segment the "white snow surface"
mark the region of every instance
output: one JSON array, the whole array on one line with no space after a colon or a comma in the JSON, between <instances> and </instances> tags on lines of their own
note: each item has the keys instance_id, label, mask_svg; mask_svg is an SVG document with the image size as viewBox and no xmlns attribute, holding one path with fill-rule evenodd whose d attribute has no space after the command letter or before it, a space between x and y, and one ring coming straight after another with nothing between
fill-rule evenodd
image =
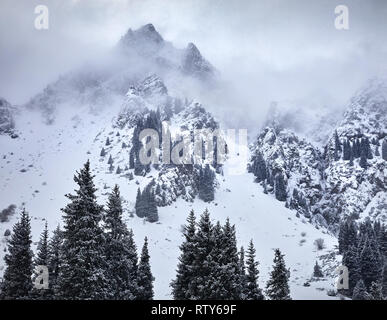
<instances>
[{"instance_id":1,"label":"white snow surface","mask_svg":"<svg viewBox=\"0 0 387 320\"><path fill-rule=\"evenodd\" d=\"M181 228L192 208L198 217L207 207L210 211L212 219L224 222L228 216L231 222L236 225L238 245L246 248L251 237L256 247L260 273L260 285L263 289L272 267L275 248L280 248L285 255L285 261L291 272L291 296L295 299L338 299L327 295L327 291L334 288L335 277L334 270L339 257L332 254L337 244L337 240L322 229L318 229L301 218L296 218L296 212L286 208L271 195L264 194L260 186L254 182L254 176L246 172L239 175L227 175L227 162L224 176L217 175L219 183L213 203L205 203L199 199L189 202L179 199L170 206L159 208L160 222L151 224L132 214L137 187L143 188L159 171L153 170L145 177L135 177L130 181L126 176L107 172L107 157L101 159L99 155L108 135L112 140L112 148L117 148L129 138L128 131L112 128L112 119L118 112L120 105L112 105L109 110L96 114L90 114L89 107L61 109L52 125L44 124L39 114L35 111L25 111L16 118L16 126L23 129L19 139L12 139L8 136L0 136L0 210L13 203L18 206L17 214L11 217L9 222L0 223L0 275L4 270L3 258L7 240L3 235L6 229L11 230L23 205L31 215L34 250L46 220L51 231L62 222L61 210L69 201L64 195L72 192L76 186L73 180L74 173L89 159L96 178L100 204L104 203L112 186L117 183L120 187L125 209L125 220L129 228L133 229L137 246L139 252L146 235L149 239L152 272L155 277L155 299L171 299L169 283L174 278L179 254L179 246L182 240ZM328 276L320 281L312 281L309 287L303 286L311 277L316 259L322 265ZM313 243L316 238L323 238L327 247L318 252ZM128 157L128 149L117 150L114 154L121 152L120 159L123 168ZM229 159L230 163L239 159Z\"/></svg>"}]
</instances>

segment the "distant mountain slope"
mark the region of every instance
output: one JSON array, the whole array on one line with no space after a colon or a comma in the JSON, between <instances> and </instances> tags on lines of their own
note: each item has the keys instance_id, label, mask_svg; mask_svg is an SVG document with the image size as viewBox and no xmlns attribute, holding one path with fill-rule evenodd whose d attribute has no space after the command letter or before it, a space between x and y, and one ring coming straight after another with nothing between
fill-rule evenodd
<instances>
[{"instance_id":1,"label":"distant mountain slope","mask_svg":"<svg viewBox=\"0 0 387 320\"><path fill-rule=\"evenodd\" d=\"M386 222L387 218L386 206L381 204L386 197L387 187L387 162L383 155L383 142L386 147L387 125L387 86L385 80L372 80L365 85L351 100L341 120L330 134L327 142L322 149L312 144L316 137L306 137L302 139L286 127L286 123L281 115L271 114L271 119L267 122L267 126L252 145L252 156L250 164L250 170L269 192L275 193L277 198L276 188L285 189L282 199L288 207L296 209L317 225L321 225L337 232L338 222L347 216L364 217L364 212L372 212L371 217ZM364 148L368 149L363 164L361 153ZM283 184L281 179L276 186L277 176L283 176ZM322 137L327 132L321 132Z\"/></svg>"}]
</instances>

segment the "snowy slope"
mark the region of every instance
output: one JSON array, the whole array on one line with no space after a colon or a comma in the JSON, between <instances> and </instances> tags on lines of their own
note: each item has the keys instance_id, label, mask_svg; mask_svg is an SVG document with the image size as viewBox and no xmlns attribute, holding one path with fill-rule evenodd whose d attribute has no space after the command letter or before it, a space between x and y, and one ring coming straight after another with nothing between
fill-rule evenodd
<instances>
[{"instance_id":1,"label":"snowy slope","mask_svg":"<svg viewBox=\"0 0 387 320\"><path fill-rule=\"evenodd\" d=\"M265 195L253 181L254 177L250 174L226 176L218 176L219 184L215 197L215 201L209 204L197 199L192 203L181 199L167 207L159 208L160 222L155 224L148 223L137 217L130 217L133 210L136 191L139 185L143 188L149 181L149 176L158 175L155 169L146 177L137 177L130 181L123 175L109 174L106 169L106 164L100 162L99 151L106 139L99 136L103 132L121 132L120 136L113 138L125 140L127 132L112 129L110 112L92 116L86 108L77 112L77 116L70 112L59 114L54 125L48 126L42 123L39 115L31 111L25 113L17 119L17 125L24 128L22 136L18 139L12 139L8 136L0 136L3 153L1 159L0 184L0 208L4 208L12 203L21 206L23 202L32 217L33 241L37 242L45 220L52 231L61 220L61 210L67 202L64 194L71 192L75 186L72 180L73 174L89 157L93 168L102 202L107 193L114 184L118 183L125 201L126 212L125 217L127 223L134 231L137 245L141 247L144 236L149 236L152 266L155 277L155 293L157 298L170 298L169 282L173 279L179 253L178 249L181 239L180 229L192 207L198 215L207 207L210 211L213 219L224 221L228 216L237 226L238 244L246 247L250 238L254 239L260 263L261 277L261 286L267 280L273 257L273 248L279 247L286 255L286 260L291 271L291 286L293 298L328 298L325 292L316 288L331 288L333 280L330 276L326 282L312 283L312 287L302 287L304 283L310 278L315 261L319 255L326 254L336 245L336 239L295 216L295 212L287 209L270 195ZM4 231L12 226L17 218L15 214L8 223L0 223L1 255L4 254ZM312 242L317 238L324 238L328 249L317 253ZM305 232L305 236L300 235Z\"/></svg>"},{"instance_id":2,"label":"snowy slope","mask_svg":"<svg viewBox=\"0 0 387 320\"><path fill-rule=\"evenodd\" d=\"M260 265L260 284L263 288L270 272L275 248L280 248L291 271L291 296L296 299L328 299L327 290L334 288L334 270L339 257L334 254L337 241L322 228L318 230L302 216L297 218L295 210L289 210L272 196L264 194L261 186L254 182L254 176L246 171L234 176L228 167L241 161L243 152L228 159L223 170L224 175L216 174L217 185L214 202L206 203L198 199L192 187L189 173L183 176L177 167L152 169L144 176L136 176L132 179L128 168L130 146L136 120L149 114L150 110L159 110L162 117L171 121L171 131L174 136L183 128L189 132L196 128L217 128L219 124L198 101L171 97L169 91L178 91L175 87L169 88L154 72L166 69L184 76L204 79L214 73L214 69L201 55L198 49L191 43L185 50L177 50L169 43L165 42L151 24L136 31L129 30L117 47L144 54L142 62L148 67L142 70L138 64L135 72L114 63L98 70L82 69L64 76L37 95L18 112L11 117L19 136L0 135L0 211L13 203L20 208L25 206L32 218L34 250L46 220L51 231L61 222L61 209L68 203L65 194L72 192L75 187L73 179L74 173L90 158L101 205L105 203L107 194L115 184L119 184L124 201L125 221L134 232L137 246L141 247L145 235L149 238L152 271L155 277L155 297L170 299L169 283L174 278L181 239L181 227L192 208L198 217L207 207L213 219L224 222L227 217L236 225L238 245L246 247L250 238L254 240ZM134 205L137 188L143 189L152 179L170 185L169 201L159 208L159 222L151 224L134 215ZM0 223L0 276L4 269L3 257L6 249L6 238L3 233L19 219L17 213L7 222ZM325 280L311 283L309 287L303 286L311 277L316 259L327 273ZM326 249L317 252L313 243L316 238L324 238ZM114 160L114 168L121 167L123 173L110 172L107 162L111 154ZM300 162L299 172L309 172L309 167ZM189 190L184 196L178 189L182 185ZM133 55L126 62L126 66L131 66ZM107 152L106 156L100 156L102 147ZM305 149L307 153L311 146L305 143ZM286 155L295 149L290 147ZM106 138L111 142L106 146Z\"/></svg>"}]
</instances>

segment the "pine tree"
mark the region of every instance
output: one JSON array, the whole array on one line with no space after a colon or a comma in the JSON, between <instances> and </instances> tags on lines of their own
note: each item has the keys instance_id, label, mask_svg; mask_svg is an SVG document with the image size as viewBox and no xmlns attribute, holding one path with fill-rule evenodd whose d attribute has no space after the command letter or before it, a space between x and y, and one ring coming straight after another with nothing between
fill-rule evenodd
<instances>
[{"instance_id":1,"label":"pine tree","mask_svg":"<svg viewBox=\"0 0 387 320\"><path fill-rule=\"evenodd\" d=\"M352 299L355 300L369 300L369 294L368 294L364 283L363 280L359 280L356 285L353 291Z\"/></svg>"},{"instance_id":2,"label":"pine tree","mask_svg":"<svg viewBox=\"0 0 387 320\"><path fill-rule=\"evenodd\" d=\"M366 137L364 140L364 147L366 151L367 160L368 159L373 159L372 148L371 150L369 139Z\"/></svg>"},{"instance_id":3,"label":"pine tree","mask_svg":"<svg viewBox=\"0 0 387 320\"><path fill-rule=\"evenodd\" d=\"M355 158L359 158L361 155L361 145L360 140L358 137L354 142L354 146L353 144L354 150L354 156Z\"/></svg>"},{"instance_id":4,"label":"pine tree","mask_svg":"<svg viewBox=\"0 0 387 320\"><path fill-rule=\"evenodd\" d=\"M111 155L110 155L108 160L108 164L111 165L113 164L113 159Z\"/></svg>"},{"instance_id":5,"label":"pine tree","mask_svg":"<svg viewBox=\"0 0 387 320\"><path fill-rule=\"evenodd\" d=\"M119 165L118 167L117 165L116 174L121 174L122 171Z\"/></svg>"},{"instance_id":6,"label":"pine tree","mask_svg":"<svg viewBox=\"0 0 387 320\"><path fill-rule=\"evenodd\" d=\"M364 146L361 149L360 161L359 164L363 169L367 169L368 165L367 158L367 151Z\"/></svg>"},{"instance_id":7,"label":"pine tree","mask_svg":"<svg viewBox=\"0 0 387 320\"><path fill-rule=\"evenodd\" d=\"M261 152L258 152L254 159L253 160L253 164L252 171L256 178L256 181L259 182L264 181L266 178L266 173L267 169L266 168L266 164Z\"/></svg>"},{"instance_id":8,"label":"pine tree","mask_svg":"<svg viewBox=\"0 0 387 320\"><path fill-rule=\"evenodd\" d=\"M135 211L137 216L141 218L143 218L145 215L144 208L144 204L142 198L142 196L140 188L138 188L137 191L135 206Z\"/></svg>"},{"instance_id":9,"label":"pine tree","mask_svg":"<svg viewBox=\"0 0 387 320\"><path fill-rule=\"evenodd\" d=\"M218 269L217 274L219 275L217 279L221 284L222 291L218 297L223 300L236 300L240 299L242 290L241 286L240 277L239 261L236 238L235 226L231 225L228 217L224 226L223 226L219 235L219 244L213 249L221 249L217 256L213 257Z\"/></svg>"},{"instance_id":10,"label":"pine tree","mask_svg":"<svg viewBox=\"0 0 387 320\"><path fill-rule=\"evenodd\" d=\"M350 245L343 254L343 258L342 262L348 269L349 276L348 291L349 295L352 295L352 293L357 283L361 278L361 273L360 260L358 250L356 246L354 245Z\"/></svg>"},{"instance_id":11,"label":"pine tree","mask_svg":"<svg viewBox=\"0 0 387 320\"><path fill-rule=\"evenodd\" d=\"M275 250L274 264L269 281L267 282L266 291L267 296L272 300L290 300L290 292L288 283L290 275L290 271L286 267L284 259L284 255L282 255L279 249Z\"/></svg>"},{"instance_id":12,"label":"pine tree","mask_svg":"<svg viewBox=\"0 0 387 320\"><path fill-rule=\"evenodd\" d=\"M338 136L337 129L334 134L334 160L337 161L340 159L340 156L341 150L342 152L340 140Z\"/></svg>"},{"instance_id":13,"label":"pine tree","mask_svg":"<svg viewBox=\"0 0 387 320\"><path fill-rule=\"evenodd\" d=\"M187 223L184 227L183 231L184 241L179 247L181 252L179 259L179 263L177 269L177 274L175 280L171 282L172 292L173 296L175 300L184 300L193 298L194 295L191 288L193 282L195 277L193 267L195 259L195 249L196 251L195 241L196 225L194 211L192 210L189 215L187 219Z\"/></svg>"},{"instance_id":14,"label":"pine tree","mask_svg":"<svg viewBox=\"0 0 387 320\"><path fill-rule=\"evenodd\" d=\"M96 190L93 180L94 176L91 174L89 161L87 161L83 168L75 175L74 180L77 184L78 188L75 193L66 195L70 202L62 211L64 212L64 227L63 236L64 238L62 254L63 264L60 269L58 277L58 293L61 299L103 299L108 295L107 291L108 285L105 277L106 269L106 264L104 260L104 254L105 242L102 230L99 224L102 217L102 207L96 201Z\"/></svg>"},{"instance_id":15,"label":"pine tree","mask_svg":"<svg viewBox=\"0 0 387 320\"><path fill-rule=\"evenodd\" d=\"M23 208L20 219L14 226L12 234L8 246L8 252L4 258L6 266L1 287L1 295L2 299L27 299L32 289L32 284L31 277L33 272L32 269L32 262L33 254L31 248L31 233L30 218L27 212Z\"/></svg>"},{"instance_id":16,"label":"pine tree","mask_svg":"<svg viewBox=\"0 0 387 320\"><path fill-rule=\"evenodd\" d=\"M211 278L213 271L213 267L211 253L214 247L213 226L210 219L209 211L206 209L203 214L202 214L198 223L197 230L195 237L196 248L195 253L195 259L193 267L193 271L195 275L192 288L192 298L196 300L206 300L213 292L207 288L211 285Z\"/></svg>"},{"instance_id":17,"label":"pine tree","mask_svg":"<svg viewBox=\"0 0 387 320\"><path fill-rule=\"evenodd\" d=\"M154 180L149 184L148 184L142 192L138 188L135 205L136 215L141 218L144 218L151 223L156 222L159 220L157 204L154 192L153 192L152 188L154 184Z\"/></svg>"},{"instance_id":18,"label":"pine tree","mask_svg":"<svg viewBox=\"0 0 387 320\"><path fill-rule=\"evenodd\" d=\"M100 154L101 157L104 157L106 154L106 152L104 148L102 148Z\"/></svg>"},{"instance_id":19,"label":"pine tree","mask_svg":"<svg viewBox=\"0 0 387 320\"><path fill-rule=\"evenodd\" d=\"M158 221L159 220L157 204L156 202L155 195L152 189L149 186L149 190L148 188L146 189L147 195L146 200L147 198L147 203L146 201L147 207L147 211L146 218L148 222L153 223Z\"/></svg>"},{"instance_id":20,"label":"pine tree","mask_svg":"<svg viewBox=\"0 0 387 320\"><path fill-rule=\"evenodd\" d=\"M105 145L108 146L110 145L110 141L109 137L107 137Z\"/></svg>"},{"instance_id":21,"label":"pine tree","mask_svg":"<svg viewBox=\"0 0 387 320\"><path fill-rule=\"evenodd\" d=\"M123 210L119 188L116 184L108 199L107 208L105 213L106 243L106 247L105 251L106 259L108 265L107 278L109 282L109 298L113 299L128 300L133 300L136 294L135 289L136 285L134 282L137 265L137 254L133 245L133 240L125 224L122 220Z\"/></svg>"},{"instance_id":22,"label":"pine tree","mask_svg":"<svg viewBox=\"0 0 387 320\"><path fill-rule=\"evenodd\" d=\"M46 266L48 269L49 255L48 230L47 223L46 221L45 226L45 227L41 235L37 248L37 254L35 257L34 261L34 265L35 267L40 266ZM46 299L50 298L51 294L48 290L49 289L39 289L33 288L31 294L34 298L39 299ZM40 275L34 271L33 276L33 282L35 282L36 278Z\"/></svg>"},{"instance_id":23,"label":"pine tree","mask_svg":"<svg viewBox=\"0 0 387 320\"><path fill-rule=\"evenodd\" d=\"M350 160L351 154L351 146L349 141L348 139L344 141L343 146L343 160Z\"/></svg>"},{"instance_id":24,"label":"pine tree","mask_svg":"<svg viewBox=\"0 0 387 320\"><path fill-rule=\"evenodd\" d=\"M208 164L203 168L200 168L199 173L198 190L199 198L206 202L210 202L214 200L214 192L215 194L214 186L215 174L212 170Z\"/></svg>"},{"instance_id":25,"label":"pine tree","mask_svg":"<svg viewBox=\"0 0 387 320\"><path fill-rule=\"evenodd\" d=\"M364 245L360 255L360 259L361 271L362 278L367 289L370 288L372 282L380 280L381 274L381 263L380 254L378 249L374 242L375 240L367 235L365 239Z\"/></svg>"},{"instance_id":26,"label":"pine tree","mask_svg":"<svg viewBox=\"0 0 387 320\"><path fill-rule=\"evenodd\" d=\"M148 251L148 242L145 236L144 244L138 268L137 275L137 282L138 290L136 298L138 300L153 300L153 283L154 279L151 272L149 260L150 259Z\"/></svg>"},{"instance_id":27,"label":"pine tree","mask_svg":"<svg viewBox=\"0 0 387 320\"><path fill-rule=\"evenodd\" d=\"M316 263L314 267L314 269L313 276L319 278L324 277L324 275L322 271L320 266L316 260Z\"/></svg>"},{"instance_id":28,"label":"pine tree","mask_svg":"<svg viewBox=\"0 0 387 320\"><path fill-rule=\"evenodd\" d=\"M58 290L58 280L57 282L59 272L62 264L62 256L63 233L60 229L59 225L54 231L52 236L49 242L48 249L49 254L48 257L49 281L49 289L51 294L52 294L54 298Z\"/></svg>"},{"instance_id":29,"label":"pine tree","mask_svg":"<svg viewBox=\"0 0 387 320\"><path fill-rule=\"evenodd\" d=\"M258 263L255 259L255 253L256 251L253 244L252 240L251 240L248 247L246 265L247 263L247 271L246 280L247 284L246 289L246 295L245 300L265 300L261 290L258 285L258 277L259 273L258 268Z\"/></svg>"},{"instance_id":30,"label":"pine tree","mask_svg":"<svg viewBox=\"0 0 387 320\"><path fill-rule=\"evenodd\" d=\"M340 225L338 241L339 243L339 253L342 254L347 250L350 245L352 245L356 246L358 242L357 231L357 227L355 222L351 218L347 218L347 219L341 222Z\"/></svg>"},{"instance_id":31,"label":"pine tree","mask_svg":"<svg viewBox=\"0 0 387 320\"><path fill-rule=\"evenodd\" d=\"M285 181L282 173L278 173L275 178L275 196L277 200L282 201L286 201L287 197Z\"/></svg>"},{"instance_id":32,"label":"pine tree","mask_svg":"<svg viewBox=\"0 0 387 320\"><path fill-rule=\"evenodd\" d=\"M382 158L387 161L387 140L385 140L387 139L383 140L382 147Z\"/></svg>"}]
</instances>

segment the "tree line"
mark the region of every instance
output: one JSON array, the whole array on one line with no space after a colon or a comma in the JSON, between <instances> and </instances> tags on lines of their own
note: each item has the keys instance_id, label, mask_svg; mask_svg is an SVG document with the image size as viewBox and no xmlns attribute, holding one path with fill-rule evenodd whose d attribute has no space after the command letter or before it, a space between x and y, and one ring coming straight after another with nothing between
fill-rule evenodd
<instances>
[{"instance_id":1,"label":"tree line","mask_svg":"<svg viewBox=\"0 0 387 320\"><path fill-rule=\"evenodd\" d=\"M181 300L262 300L266 297L273 300L290 300L289 279L290 273L285 264L284 256L279 249L275 249L274 267L266 287L265 294L258 284L259 270L255 256L256 252L252 240L249 244L245 262L245 254L243 246L238 253L236 238L235 226L227 219L223 226L219 222L212 224L209 213L206 209L197 223L193 210L190 212L183 230L184 240L180 247L181 252L175 278L171 283L173 299Z\"/></svg>"},{"instance_id":2,"label":"tree line","mask_svg":"<svg viewBox=\"0 0 387 320\"><path fill-rule=\"evenodd\" d=\"M343 255L342 264L348 268L349 278L349 288L346 290L342 290L342 293L356 300L381 300L387 297L387 227L377 222L372 223L369 219L362 223L358 224L351 218L347 218L340 224L339 239L339 253Z\"/></svg>"},{"instance_id":3,"label":"tree line","mask_svg":"<svg viewBox=\"0 0 387 320\"><path fill-rule=\"evenodd\" d=\"M151 272L147 238L146 237L139 260L132 230L128 229L122 218L123 211L120 192L117 184L109 195L107 204L105 208L97 203L96 190L88 161L80 171L73 177L78 187L73 194L66 194L69 202L63 210L64 226L62 230L58 227L49 239L47 223L39 241L35 258L31 248L32 241L30 219L29 214L23 209L20 219L14 226L8 245L8 252L5 256L6 267L1 284L0 299L64 299L83 300L88 299L97 300L101 299L148 300L153 299L153 283L154 279ZM33 284L39 275L34 272L34 266L47 266L49 274L49 285L47 290L36 289Z\"/></svg>"}]
</instances>

